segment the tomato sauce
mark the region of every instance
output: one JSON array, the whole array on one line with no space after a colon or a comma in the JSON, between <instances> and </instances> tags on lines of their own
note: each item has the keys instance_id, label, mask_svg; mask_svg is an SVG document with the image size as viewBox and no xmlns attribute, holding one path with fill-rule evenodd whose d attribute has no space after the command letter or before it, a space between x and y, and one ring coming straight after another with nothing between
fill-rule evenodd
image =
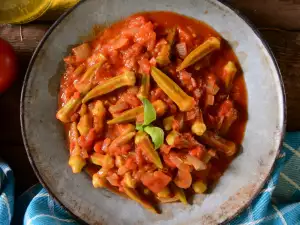
<instances>
[{"instance_id":1,"label":"tomato sauce","mask_svg":"<svg viewBox=\"0 0 300 225\"><path fill-rule=\"evenodd\" d=\"M76 142L70 140L70 154L80 158L83 166L88 158L87 168L93 177L94 187L106 187L125 194L147 208L145 201L136 199L154 199L164 202L176 201L177 188L185 189L186 194L205 192L201 188L213 185L220 178L236 155L243 139L247 121L247 92L242 69L232 48L215 30L203 22L171 12L143 12L131 16L98 33L92 40L73 49L73 53L65 58L66 71L61 81L58 118L65 123L67 133L71 132ZM160 114L156 108L157 118L151 124L162 129L166 138L158 151L148 153L145 149L153 148L150 137L141 137L142 143L133 140L130 135L139 135L135 128L135 123L143 123L145 114L138 114L132 119L120 124L106 125L124 112L142 107L143 103L138 97L147 76L151 77L147 99L153 104L162 102L165 107ZM80 86L89 69L98 65L102 55L106 61L96 68L93 75L86 81L89 86L88 91L109 82L115 77L126 72L134 73L136 81L132 87L111 85L104 94L78 106L67 118L60 119L59 113L76 96L82 98L90 93L81 91ZM167 90L157 82L153 73L154 67L170 78L180 88L192 101L193 107L183 111ZM220 43L220 47L183 69L178 69L198 46L204 45L208 41ZM128 135L129 141L123 141L121 145L114 144L124 135ZM159 57L167 50L169 54L165 61L159 61ZM168 129L165 125L167 118L172 119ZM95 169L95 163L100 171L92 173ZM130 190L134 188L138 191L135 195ZM68 161L74 172L74 165ZM91 161L93 170L88 168ZM175 135L171 145L171 135ZM199 132L205 126L204 133ZM80 127L84 124L87 130ZM96 114L103 110L104 114ZM98 103L100 108L95 110ZM175 34L170 38L173 30Z\"/></svg>"}]
</instances>

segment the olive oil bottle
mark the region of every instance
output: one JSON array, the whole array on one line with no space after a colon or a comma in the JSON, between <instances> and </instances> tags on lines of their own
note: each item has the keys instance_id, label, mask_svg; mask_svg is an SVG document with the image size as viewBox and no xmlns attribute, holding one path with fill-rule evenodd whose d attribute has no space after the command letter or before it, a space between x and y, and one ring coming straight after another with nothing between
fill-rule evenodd
<instances>
[{"instance_id":1,"label":"olive oil bottle","mask_svg":"<svg viewBox=\"0 0 300 225\"><path fill-rule=\"evenodd\" d=\"M78 0L0 0L0 24L5 24L9 23L20 24L26 23L37 19L48 20L54 20L63 12L74 5L80 1Z\"/></svg>"}]
</instances>

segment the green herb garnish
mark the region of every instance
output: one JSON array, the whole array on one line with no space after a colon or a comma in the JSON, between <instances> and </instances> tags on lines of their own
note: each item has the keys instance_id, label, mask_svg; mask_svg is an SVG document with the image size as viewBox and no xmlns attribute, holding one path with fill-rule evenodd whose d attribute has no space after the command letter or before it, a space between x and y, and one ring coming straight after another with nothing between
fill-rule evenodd
<instances>
[{"instance_id":1,"label":"green herb garnish","mask_svg":"<svg viewBox=\"0 0 300 225\"><path fill-rule=\"evenodd\" d=\"M155 149L157 149L163 144L164 138L164 133L162 129L158 127L152 126L151 125L152 122L156 120L156 112L153 106L149 100L145 98L142 98L141 101L143 102L144 110L144 120L143 124L136 124L136 129L140 131L141 130L146 132L151 137L153 144L154 142Z\"/></svg>"},{"instance_id":2,"label":"green herb garnish","mask_svg":"<svg viewBox=\"0 0 300 225\"><path fill-rule=\"evenodd\" d=\"M155 149L157 149L163 144L164 140L164 132L161 128L153 126L148 126L144 128L144 131L151 137L152 141L154 144Z\"/></svg>"}]
</instances>

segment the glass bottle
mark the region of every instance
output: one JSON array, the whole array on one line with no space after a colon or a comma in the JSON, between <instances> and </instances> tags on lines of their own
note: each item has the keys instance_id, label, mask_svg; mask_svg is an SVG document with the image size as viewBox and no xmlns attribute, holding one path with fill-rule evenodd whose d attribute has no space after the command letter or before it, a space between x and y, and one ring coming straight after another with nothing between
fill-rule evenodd
<instances>
[{"instance_id":1,"label":"glass bottle","mask_svg":"<svg viewBox=\"0 0 300 225\"><path fill-rule=\"evenodd\" d=\"M0 24L14 23L15 24L21 24L29 22L35 20L39 18L43 20L53 20L57 18L62 12L79 2L79 0L0 0Z\"/></svg>"}]
</instances>

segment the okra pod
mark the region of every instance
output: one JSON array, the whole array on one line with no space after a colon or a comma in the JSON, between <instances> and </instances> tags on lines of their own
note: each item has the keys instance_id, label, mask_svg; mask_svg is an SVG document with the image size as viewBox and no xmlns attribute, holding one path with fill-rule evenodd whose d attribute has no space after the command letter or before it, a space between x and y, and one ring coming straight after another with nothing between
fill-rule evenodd
<instances>
[{"instance_id":1,"label":"okra pod","mask_svg":"<svg viewBox=\"0 0 300 225\"><path fill-rule=\"evenodd\" d=\"M135 140L135 144L140 146L142 150L148 157L153 164L155 164L156 167L162 169L163 167L161 160L158 153L155 149L149 137L145 132L141 131L139 131L136 135Z\"/></svg>"},{"instance_id":2,"label":"okra pod","mask_svg":"<svg viewBox=\"0 0 300 225\"><path fill-rule=\"evenodd\" d=\"M104 126L104 122L106 113L106 110L102 101L98 100L97 100L95 104L93 109L92 110L93 119L95 132L98 133L99 133L103 130Z\"/></svg>"},{"instance_id":3,"label":"okra pod","mask_svg":"<svg viewBox=\"0 0 300 225\"><path fill-rule=\"evenodd\" d=\"M202 181L197 181L193 183L192 186L192 187L195 192L196 193L200 194L204 193L207 189L207 184Z\"/></svg>"},{"instance_id":4,"label":"okra pod","mask_svg":"<svg viewBox=\"0 0 300 225\"><path fill-rule=\"evenodd\" d=\"M107 181L104 177L100 177L96 172L92 177L92 182L94 187L97 188L102 188L106 187L107 183Z\"/></svg>"},{"instance_id":5,"label":"okra pod","mask_svg":"<svg viewBox=\"0 0 300 225\"><path fill-rule=\"evenodd\" d=\"M223 70L223 73L222 78L226 89L228 90L231 86L236 74L237 70L236 66L235 66L234 62L230 61L225 65L225 66Z\"/></svg>"},{"instance_id":6,"label":"okra pod","mask_svg":"<svg viewBox=\"0 0 300 225\"><path fill-rule=\"evenodd\" d=\"M90 157L90 161L94 164L99 166L103 166L103 162L104 162L105 155L98 153L93 153Z\"/></svg>"},{"instance_id":7,"label":"okra pod","mask_svg":"<svg viewBox=\"0 0 300 225\"><path fill-rule=\"evenodd\" d=\"M178 197L178 198L182 203L186 205L187 204L188 204L185 193L183 189L176 186L176 184L172 183L172 186L171 186L175 196Z\"/></svg>"},{"instance_id":8,"label":"okra pod","mask_svg":"<svg viewBox=\"0 0 300 225\"><path fill-rule=\"evenodd\" d=\"M173 146L180 149L185 149L185 148L189 149L194 147L200 144L188 133L182 134L174 130L173 130L167 135L166 140L167 144L171 146Z\"/></svg>"},{"instance_id":9,"label":"okra pod","mask_svg":"<svg viewBox=\"0 0 300 225\"><path fill-rule=\"evenodd\" d=\"M207 131L200 137L199 137L202 142L212 147L217 150L224 152L227 156L231 156L235 154L237 151L237 147L235 143L227 140L219 136L211 131Z\"/></svg>"},{"instance_id":10,"label":"okra pod","mask_svg":"<svg viewBox=\"0 0 300 225\"><path fill-rule=\"evenodd\" d=\"M77 123L75 122L73 122L70 127L69 133L70 151L70 156L68 164L72 169L73 173L77 173L81 172L82 168L86 165L86 161L81 155L81 148L78 143L77 141L79 137L78 131L77 128Z\"/></svg>"},{"instance_id":11,"label":"okra pod","mask_svg":"<svg viewBox=\"0 0 300 225\"><path fill-rule=\"evenodd\" d=\"M149 210L154 213L158 213L158 212L155 207L145 200L143 199L142 198L135 189L126 187L124 187L124 191L127 196L131 199L135 201L141 205L145 208Z\"/></svg>"},{"instance_id":12,"label":"okra pod","mask_svg":"<svg viewBox=\"0 0 300 225\"><path fill-rule=\"evenodd\" d=\"M180 71L192 65L206 56L212 52L220 48L221 43L219 39L215 37L211 37L208 39L202 44L195 49L189 54L187 56L177 69L177 71Z\"/></svg>"},{"instance_id":13,"label":"okra pod","mask_svg":"<svg viewBox=\"0 0 300 225\"><path fill-rule=\"evenodd\" d=\"M139 99L148 98L149 93L150 89L150 75L145 73L143 73L142 76L141 81L141 85L137 96L138 96Z\"/></svg>"},{"instance_id":14,"label":"okra pod","mask_svg":"<svg viewBox=\"0 0 300 225\"><path fill-rule=\"evenodd\" d=\"M225 116L222 123L219 133L223 136L227 134L229 129L232 125L237 119L238 118L238 114L237 110L233 108L233 109L230 110Z\"/></svg>"},{"instance_id":15,"label":"okra pod","mask_svg":"<svg viewBox=\"0 0 300 225\"><path fill-rule=\"evenodd\" d=\"M79 111L79 114L81 117L88 113L88 108L86 104L82 104Z\"/></svg>"},{"instance_id":16,"label":"okra pod","mask_svg":"<svg viewBox=\"0 0 300 225\"><path fill-rule=\"evenodd\" d=\"M169 188L170 187L165 187L163 190L157 193L157 197L162 198L166 198L170 197L171 192Z\"/></svg>"},{"instance_id":17,"label":"okra pod","mask_svg":"<svg viewBox=\"0 0 300 225\"><path fill-rule=\"evenodd\" d=\"M168 131L172 130L172 125L174 120L174 116L168 116L170 117L166 117L163 121L163 125L165 130Z\"/></svg>"},{"instance_id":18,"label":"okra pod","mask_svg":"<svg viewBox=\"0 0 300 225\"><path fill-rule=\"evenodd\" d=\"M160 88L166 93L171 100L175 102L181 111L189 111L193 108L195 104L195 100L191 97L186 94L174 81L161 71L155 67L151 67L151 75Z\"/></svg>"},{"instance_id":19,"label":"okra pod","mask_svg":"<svg viewBox=\"0 0 300 225\"><path fill-rule=\"evenodd\" d=\"M80 93L85 94L92 88L92 80L95 75L96 70L102 66L105 62L107 60L106 57L101 54L100 55L100 61L94 65L88 68L86 71L77 83L74 84L75 87Z\"/></svg>"},{"instance_id":20,"label":"okra pod","mask_svg":"<svg viewBox=\"0 0 300 225\"><path fill-rule=\"evenodd\" d=\"M69 163L69 165L72 169L73 173L80 173L82 169L86 164L85 158L84 160L80 155L71 155L69 159L68 165Z\"/></svg>"},{"instance_id":21,"label":"okra pod","mask_svg":"<svg viewBox=\"0 0 300 225\"><path fill-rule=\"evenodd\" d=\"M137 183L136 181L132 176L130 172L126 172L128 173L125 173L124 177L124 181L125 185L129 188L136 188Z\"/></svg>"},{"instance_id":22,"label":"okra pod","mask_svg":"<svg viewBox=\"0 0 300 225\"><path fill-rule=\"evenodd\" d=\"M180 132L179 134L178 132L173 130L174 131L172 131L167 135L166 140L167 144L171 146L175 144L175 140L178 138L179 140L180 136Z\"/></svg>"},{"instance_id":23,"label":"okra pod","mask_svg":"<svg viewBox=\"0 0 300 225\"><path fill-rule=\"evenodd\" d=\"M79 130L80 135L85 136L87 135L89 131L92 127L92 119L90 115L88 114L86 114L81 117L80 118L79 122L77 126L78 132Z\"/></svg>"},{"instance_id":24,"label":"okra pod","mask_svg":"<svg viewBox=\"0 0 300 225\"><path fill-rule=\"evenodd\" d=\"M126 133L118 137L112 141L109 147L109 148L113 149L111 148L119 147L126 144L130 142L136 134L136 132L128 132L130 133Z\"/></svg>"},{"instance_id":25,"label":"okra pod","mask_svg":"<svg viewBox=\"0 0 300 225\"><path fill-rule=\"evenodd\" d=\"M56 118L60 120L60 121L64 123L68 123L71 122L71 117L76 111L80 106L81 104L81 98L75 95L67 102L67 103L62 106L59 110L56 115Z\"/></svg>"},{"instance_id":26,"label":"okra pod","mask_svg":"<svg viewBox=\"0 0 300 225\"><path fill-rule=\"evenodd\" d=\"M197 135L198 136L202 136L203 134L206 130L206 126L203 120L203 116L201 110L198 116L192 125L191 129L193 133Z\"/></svg>"},{"instance_id":27,"label":"okra pod","mask_svg":"<svg viewBox=\"0 0 300 225\"><path fill-rule=\"evenodd\" d=\"M168 31L168 34L166 40L167 40L167 44L163 45L157 57L156 58L156 62L161 66L165 66L169 64L170 63L171 51L175 39L176 31L176 27L174 27Z\"/></svg>"},{"instance_id":28,"label":"okra pod","mask_svg":"<svg viewBox=\"0 0 300 225\"><path fill-rule=\"evenodd\" d=\"M86 94L82 101L82 103L85 103L89 101L94 98L98 97L111 92L115 90L124 86L134 86L136 81L136 78L134 72L128 71L126 71L122 73L122 74L115 77L109 79L102 83L98 85Z\"/></svg>"}]
</instances>

